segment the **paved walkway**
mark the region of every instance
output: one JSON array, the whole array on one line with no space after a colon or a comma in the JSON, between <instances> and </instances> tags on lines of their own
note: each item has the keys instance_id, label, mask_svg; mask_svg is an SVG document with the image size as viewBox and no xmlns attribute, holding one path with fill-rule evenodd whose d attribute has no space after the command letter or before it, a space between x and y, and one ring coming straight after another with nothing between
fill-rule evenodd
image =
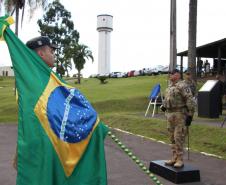
<instances>
[{"instance_id":1,"label":"paved walkway","mask_svg":"<svg viewBox=\"0 0 226 185\"><path fill-rule=\"evenodd\" d=\"M150 178L140 170L140 168L108 137L107 136L105 143L106 158L107 162L108 172L108 185L150 185L154 184ZM151 160L165 160L170 154L170 146L165 144L160 143L144 138L125 133L118 131L114 131L116 136L129 148L130 148L137 157L148 167ZM185 183L184 185L226 185L226 160L221 160L213 157L209 157L199 153L192 152L190 155L190 159L189 161L185 159L185 163L196 167L200 170L201 178L201 182L191 183ZM0 125L0 185L15 185L16 174L15 170L11 166L13 156L15 152L16 145L17 129L17 125ZM158 177L161 182L165 185L172 185L174 184L160 177Z\"/></svg>"}]
</instances>

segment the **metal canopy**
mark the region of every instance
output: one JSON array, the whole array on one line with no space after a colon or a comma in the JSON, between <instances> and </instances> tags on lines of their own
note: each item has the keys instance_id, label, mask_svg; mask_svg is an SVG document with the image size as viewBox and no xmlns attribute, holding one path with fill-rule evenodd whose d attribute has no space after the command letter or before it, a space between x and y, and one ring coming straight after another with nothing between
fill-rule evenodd
<instances>
[{"instance_id":1,"label":"metal canopy","mask_svg":"<svg viewBox=\"0 0 226 185\"><path fill-rule=\"evenodd\" d=\"M205 45L200 46L196 48L196 57L213 58L218 58L219 54L219 50L220 51L220 55L221 59L226 59L226 38L220 40L210 43L209 43ZM177 52L177 56L187 56L188 54L188 50L178 53Z\"/></svg>"}]
</instances>

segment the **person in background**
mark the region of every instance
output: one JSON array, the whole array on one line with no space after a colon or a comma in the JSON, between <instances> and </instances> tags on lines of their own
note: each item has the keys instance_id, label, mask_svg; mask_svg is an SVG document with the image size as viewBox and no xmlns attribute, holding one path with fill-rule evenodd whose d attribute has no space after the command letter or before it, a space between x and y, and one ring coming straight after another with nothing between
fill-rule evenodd
<instances>
[{"instance_id":1,"label":"person in background","mask_svg":"<svg viewBox=\"0 0 226 185\"><path fill-rule=\"evenodd\" d=\"M202 71L203 62L200 58L197 62L197 76L200 77L201 77Z\"/></svg>"},{"instance_id":2,"label":"person in background","mask_svg":"<svg viewBox=\"0 0 226 185\"><path fill-rule=\"evenodd\" d=\"M219 82L219 97L218 95L219 101L219 115L222 115L222 113L223 101L222 103L225 89L224 84L226 84L222 81L222 77L219 73L217 76L216 74L216 80L220 81Z\"/></svg>"},{"instance_id":3,"label":"person in background","mask_svg":"<svg viewBox=\"0 0 226 185\"><path fill-rule=\"evenodd\" d=\"M195 108L195 104L192 93L189 87L182 81L180 81L180 74L179 70L175 69L171 73L169 78L170 82L168 87L165 92L165 98L161 107L160 106L161 110L165 112L167 119L167 127L169 135L169 138L171 142L172 158L165 161L165 165L169 165L176 168L180 168L184 166L183 157L183 147L185 140L186 132L186 126L189 127L192 121Z\"/></svg>"},{"instance_id":4,"label":"person in background","mask_svg":"<svg viewBox=\"0 0 226 185\"><path fill-rule=\"evenodd\" d=\"M52 68L55 66L55 55L54 53L57 48L57 46L53 44L52 44L49 38L45 36L41 36L34 38L30 40L26 43L26 46L36 52L41 58L45 64ZM16 170L17 168L17 152L16 154L13 161L13 166Z\"/></svg>"},{"instance_id":5,"label":"person in background","mask_svg":"<svg viewBox=\"0 0 226 185\"><path fill-rule=\"evenodd\" d=\"M196 86L197 86L195 81L193 80L190 72L186 72L185 75L184 83L187 84L190 89L192 93L193 97L196 97L197 93Z\"/></svg>"},{"instance_id":6,"label":"person in background","mask_svg":"<svg viewBox=\"0 0 226 185\"><path fill-rule=\"evenodd\" d=\"M206 60L204 65L205 75L206 77L210 72L210 62L209 64L208 60Z\"/></svg>"}]
</instances>

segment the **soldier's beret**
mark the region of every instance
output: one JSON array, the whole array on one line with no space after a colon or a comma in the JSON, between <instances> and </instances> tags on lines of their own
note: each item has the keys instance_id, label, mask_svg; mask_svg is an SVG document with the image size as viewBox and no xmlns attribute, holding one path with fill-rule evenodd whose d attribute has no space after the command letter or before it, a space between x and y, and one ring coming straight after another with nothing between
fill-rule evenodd
<instances>
[{"instance_id":1,"label":"soldier's beret","mask_svg":"<svg viewBox=\"0 0 226 185\"><path fill-rule=\"evenodd\" d=\"M27 40L26 46L30 48L30 49L34 49L44 46L48 46L54 49L55 49L59 48L54 44L52 44L49 38L49 37L44 36L41 36L34 38L28 41Z\"/></svg>"},{"instance_id":2,"label":"soldier's beret","mask_svg":"<svg viewBox=\"0 0 226 185\"><path fill-rule=\"evenodd\" d=\"M188 71L187 70L185 74L187 75L191 75L192 74Z\"/></svg>"},{"instance_id":3,"label":"soldier's beret","mask_svg":"<svg viewBox=\"0 0 226 185\"><path fill-rule=\"evenodd\" d=\"M179 73L181 72L177 69L173 69L170 73L171 74Z\"/></svg>"}]
</instances>

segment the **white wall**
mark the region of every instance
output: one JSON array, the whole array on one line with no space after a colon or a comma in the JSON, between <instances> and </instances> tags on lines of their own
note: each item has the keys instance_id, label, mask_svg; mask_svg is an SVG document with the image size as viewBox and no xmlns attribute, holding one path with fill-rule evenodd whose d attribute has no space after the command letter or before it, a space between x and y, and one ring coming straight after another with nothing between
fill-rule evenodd
<instances>
[{"instance_id":1,"label":"white wall","mask_svg":"<svg viewBox=\"0 0 226 185\"><path fill-rule=\"evenodd\" d=\"M12 68L11 70L11 66L3 66L5 67L0 67L0 76L14 76L14 72Z\"/></svg>"}]
</instances>

